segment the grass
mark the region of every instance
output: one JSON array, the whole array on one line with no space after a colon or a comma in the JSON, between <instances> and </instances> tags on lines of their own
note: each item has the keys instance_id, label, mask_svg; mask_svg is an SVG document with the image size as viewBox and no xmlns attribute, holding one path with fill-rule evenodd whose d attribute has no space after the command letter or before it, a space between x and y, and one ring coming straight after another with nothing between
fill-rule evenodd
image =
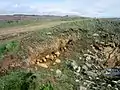
<instances>
[{"instance_id":1,"label":"grass","mask_svg":"<svg viewBox=\"0 0 120 90\"><path fill-rule=\"evenodd\" d=\"M32 23L33 22L29 20L26 20L22 21L0 21L0 28L10 27L14 26L18 26L25 25Z\"/></svg>"},{"instance_id":2,"label":"grass","mask_svg":"<svg viewBox=\"0 0 120 90\"><path fill-rule=\"evenodd\" d=\"M17 26L30 25L28 24L32 25L36 24L40 24L48 22L57 21L72 21L80 19L81 20L86 18L80 17L58 17L60 18L50 17L52 18L48 17L50 18L41 18L26 20L15 20L11 21L13 20L8 21L10 20L6 21L0 21L0 28L11 27Z\"/></svg>"},{"instance_id":3,"label":"grass","mask_svg":"<svg viewBox=\"0 0 120 90\"><path fill-rule=\"evenodd\" d=\"M50 84L52 83L48 83L44 85L44 83L40 88L40 90L54 90L52 85Z\"/></svg>"},{"instance_id":4,"label":"grass","mask_svg":"<svg viewBox=\"0 0 120 90\"><path fill-rule=\"evenodd\" d=\"M49 82L48 82L44 84L39 84L37 81L37 79L39 79L39 77L37 77L34 73L25 71L20 71L22 70L18 71L20 70L16 71L13 71L8 73L8 75L1 77L0 78L0 90L54 90L52 84Z\"/></svg>"},{"instance_id":5,"label":"grass","mask_svg":"<svg viewBox=\"0 0 120 90\"><path fill-rule=\"evenodd\" d=\"M13 20L9 21L0 21L0 28L11 27L18 26L29 25L30 23L30 25L39 23L40 24L45 23L43 22L47 22L54 21L52 19L48 20L50 19L32 19L30 20L21 20L11 21Z\"/></svg>"},{"instance_id":6,"label":"grass","mask_svg":"<svg viewBox=\"0 0 120 90\"><path fill-rule=\"evenodd\" d=\"M19 42L17 41L11 41L0 45L0 58L2 59L4 56L4 54L11 53L16 53L18 51L19 47Z\"/></svg>"},{"instance_id":7,"label":"grass","mask_svg":"<svg viewBox=\"0 0 120 90\"><path fill-rule=\"evenodd\" d=\"M0 78L0 90L21 90L19 89L22 84L23 83L24 83L23 77L24 78L26 74L25 72L18 71L20 72L12 72L8 75L4 76Z\"/></svg>"}]
</instances>

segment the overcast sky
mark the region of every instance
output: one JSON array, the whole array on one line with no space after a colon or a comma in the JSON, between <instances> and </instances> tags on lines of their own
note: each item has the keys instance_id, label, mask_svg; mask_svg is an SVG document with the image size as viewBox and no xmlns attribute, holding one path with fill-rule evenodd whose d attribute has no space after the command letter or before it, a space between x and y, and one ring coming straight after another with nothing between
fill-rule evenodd
<instances>
[{"instance_id":1,"label":"overcast sky","mask_svg":"<svg viewBox=\"0 0 120 90\"><path fill-rule=\"evenodd\" d=\"M22 13L23 14L41 14L39 15L43 14L58 15L67 15L65 14L72 15L88 16L93 17L120 17L120 0L0 0L0 14L18 14Z\"/></svg>"}]
</instances>

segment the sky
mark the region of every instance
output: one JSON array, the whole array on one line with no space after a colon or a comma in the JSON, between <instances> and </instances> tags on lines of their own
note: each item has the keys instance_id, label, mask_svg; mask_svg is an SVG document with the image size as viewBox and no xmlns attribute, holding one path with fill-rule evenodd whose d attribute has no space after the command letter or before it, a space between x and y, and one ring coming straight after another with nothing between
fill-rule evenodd
<instances>
[{"instance_id":1,"label":"sky","mask_svg":"<svg viewBox=\"0 0 120 90\"><path fill-rule=\"evenodd\" d=\"M75 15L91 17L120 17L120 0L0 0L0 13L1 15L6 14L29 14L46 15L61 15L59 16L68 15Z\"/></svg>"}]
</instances>

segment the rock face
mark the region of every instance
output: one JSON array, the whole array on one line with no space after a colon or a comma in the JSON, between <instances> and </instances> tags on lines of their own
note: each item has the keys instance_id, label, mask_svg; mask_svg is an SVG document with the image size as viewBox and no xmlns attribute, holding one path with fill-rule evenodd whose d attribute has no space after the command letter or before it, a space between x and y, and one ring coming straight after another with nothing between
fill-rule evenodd
<instances>
[{"instance_id":1,"label":"rock face","mask_svg":"<svg viewBox=\"0 0 120 90\"><path fill-rule=\"evenodd\" d=\"M37 45L36 46L32 45L34 46L27 46L27 48L29 52L29 61L31 65L35 65L44 67L45 66L42 66L46 64L46 68L47 66L50 67L48 66L53 65L61 63L61 60L59 59L62 53L63 54L68 48L70 43L71 44L73 40L73 39L71 35L69 36L68 36L64 38L63 37L59 38L55 38L55 40L52 40L48 42L50 43L46 42L48 43L43 43L43 45L39 45L39 43L35 42L33 43Z\"/></svg>"},{"instance_id":2,"label":"rock face","mask_svg":"<svg viewBox=\"0 0 120 90\"><path fill-rule=\"evenodd\" d=\"M110 43L106 44L100 43L96 43L98 44L94 44L93 46L95 53L96 51L96 56L98 56L98 54L101 54L101 57L104 57L105 61L104 63L105 67L109 67L110 68L118 66L120 66L119 64L120 62L120 49L119 45L115 46L115 43ZM87 59L89 59L88 57Z\"/></svg>"},{"instance_id":3,"label":"rock face","mask_svg":"<svg viewBox=\"0 0 120 90\"><path fill-rule=\"evenodd\" d=\"M55 51L53 52L52 52L49 54L42 56L38 55L40 54L36 54L37 56L32 57L34 58L30 58L30 64L32 65L36 65L44 68L48 68L53 62L54 66L56 63L61 63L61 59L60 61L59 57L61 53L60 51Z\"/></svg>"},{"instance_id":4,"label":"rock face","mask_svg":"<svg viewBox=\"0 0 120 90\"><path fill-rule=\"evenodd\" d=\"M115 48L109 52L107 54L106 52L107 62L106 63L108 67L114 67L118 64L119 66L120 58L120 52L119 54L120 49L117 47ZM107 55L108 55L108 56L107 57Z\"/></svg>"}]
</instances>

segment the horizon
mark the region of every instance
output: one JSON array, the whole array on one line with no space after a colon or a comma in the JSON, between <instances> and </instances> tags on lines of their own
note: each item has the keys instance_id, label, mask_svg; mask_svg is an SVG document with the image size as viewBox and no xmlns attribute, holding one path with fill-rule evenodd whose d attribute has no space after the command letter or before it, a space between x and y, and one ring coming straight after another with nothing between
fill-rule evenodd
<instances>
[{"instance_id":1,"label":"horizon","mask_svg":"<svg viewBox=\"0 0 120 90\"><path fill-rule=\"evenodd\" d=\"M60 17L66 17L64 16L73 17L79 17L92 18L120 18L120 17L93 17L85 16L73 15L54 15L50 14L52 15L47 14L43 15L35 14L24 14L18 13L20 14L0 14L0 16L18 16L16 15L20 16L24 15L25 16L29 15L27 16L35 16L33 15L38 16L51 16L55 17L53 16Z\"/></svg>"},{"instance_id":2,"label":"horizon","mask_svg":"<svg viewBox=\"0 0 120 90\"><path fill-rule=\"evenodd\" d=\"M76 15L74 16L91 17L110 18L116 17L120 17L120 11L119 13L120 5L119 6L120 2L119 0L98 0L100 1L94 0L89 1L87 0L75 0L77 1L71 0L40 0L42 1L36 0L5 0L0 2L0 15L11 15L18 14L35 15L48 15L63 16L67 15L71 16Z\"/></svg>"}]
</instances>

